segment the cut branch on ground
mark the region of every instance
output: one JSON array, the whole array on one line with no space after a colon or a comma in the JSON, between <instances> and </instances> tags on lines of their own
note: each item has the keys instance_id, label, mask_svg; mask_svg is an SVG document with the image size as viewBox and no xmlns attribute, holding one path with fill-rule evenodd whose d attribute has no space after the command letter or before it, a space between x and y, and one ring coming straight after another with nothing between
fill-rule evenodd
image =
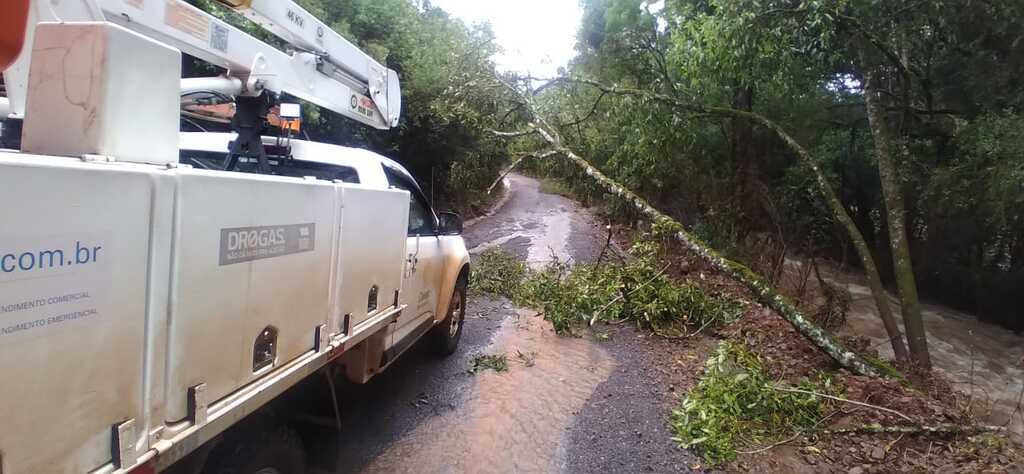
<instances>
[{"instance_id":1,"label":"cut branch on ground","mask_svg":"<svg viewBox=\"0 0 1024 474\"><path fill-rule=\"evenodd\" d=\"M847 434L881 434L885 433L900 434L932 434L955 435L974 435L984 433L1000 433L1005 432L1005 427L985 425L967 424L905 425L891 425L870 424L866 425L829 429L823 432L834 435Z\"/></svg>"},{"instance_id":2,"label":"cut branch on ground","mask_svg":"<svg viewBox=\"0 0 1024 474\"><path fill-rule=\"evenodd\" d=\"M828 399L844 403L851 404L868 408L878 411L889 413L897 416L910 422L915 422L912 418L898 411L880 406L848 399L831 395L819 393L811 391L787 387L771 386L775 390L790 393L799 393Z\"/></svg>"}]
</instances>

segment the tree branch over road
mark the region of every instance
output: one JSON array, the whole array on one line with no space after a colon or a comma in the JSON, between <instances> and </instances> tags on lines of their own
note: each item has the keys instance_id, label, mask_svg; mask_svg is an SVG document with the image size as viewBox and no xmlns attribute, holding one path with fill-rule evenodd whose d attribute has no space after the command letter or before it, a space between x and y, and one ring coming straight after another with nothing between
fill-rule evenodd
<instances>
[{"instance_id":1,"label":"tree branch over road","mask_svg":"<svg viewBox=\"0 0 1024 474\"><path fill-rule=\"evenodd\" d=\"M814 324L762 277L741 264L727 259L692 234L679 222L655 208L644 199L601 172L588 161L564 145L558 131L538 112L534 99L537 93L534 89L518 87L513 83L499 79L509 88L525 111L533 119L525 125L522 136L537 134L543 141L544 155L562 154L578 166L608 192L621 198L652 220L659 228L667 230L675 240L719 270L735 279L749 289L761 304L775 311L796 328L799 332L843 367L856 373L871 376L882 375L877 367L859 355L846 349L821 328ZM801 151L800 156L816 169L809 153L801 147L778 126L756 114L724 108L710 108L683 102L669 96L649 92L603 85L597 82L584 79L558 78L540 86L544 90L559 84L577 83L590 85L610 94L628 94L669 103L689 112L698 113L708 113L721 116L738 116L754 120L789 138L787 144ZM819 185L831 191L819 170ZM831 193L837 204L838 199Z\"/></svg>"}]
</instances>

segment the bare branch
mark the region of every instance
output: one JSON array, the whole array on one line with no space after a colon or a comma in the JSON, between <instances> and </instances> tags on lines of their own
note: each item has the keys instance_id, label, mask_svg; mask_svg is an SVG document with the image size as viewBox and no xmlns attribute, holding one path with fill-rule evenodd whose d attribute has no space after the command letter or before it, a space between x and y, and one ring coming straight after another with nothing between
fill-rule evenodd
<instances>
[{"instance_id":1,"label":"bare branch","mask_svg":"<svg viewBox=\"0 0 1024 474\"><path fill-rule=\"evenodd\" d=\"M886 412L900 417L910 422L914 422L914 420L908 416L898 411L891 409L875 405L834 396L811 391L793 388L774 386L770 386L775 390L784 392L811 395L817 397L825 398L841 402L865 407L880 411Z\"/></svg>"},{"instance_id":2,"label":"bare branch","mask_svg":"<svg viewBox=\"0 0 1024 474\"><path fill-rule=\"evenodd\" d=\"M568 123L562 125L568 127L576 126L585 122L591 118L597 111L599 105L607 93L602 91L598 98L594 102L589 112L585 116L574 121Z\"/></svg>"},{"instance_id":3,"label":"bare branch","mask_svg":"<svg viewBox=\"0 0 1024 474\"><path fill-rule=\"evenodd\" d=\"M536 128L532 128L527 130L515 131L508 132L495 130L490 130L491 133L499 137L506 138L517 138L531 135L537 133Z\"/></svg>"},{"instance_id":4,"label":"bare branch","mask_svg":"<svg viewBox=\"0 0 1024 474\"><path fill-rule=\"evenodd\" d=\"M791 437L786 439L762 448L749 451L737 451L742 454L756 454L767 451L779 446L786 444L815 429L822 424L833 417L838 414L843 413L841 410L837 410L822 418L809 428L807 429L799 430Z\"/></svg>"},{"instance_id":5,"label":"bare branch","mask_svg":"<svg viewBox=\"0 0 1024 474\"><path fill-rule=\"evenodd\" d=\"M507 119L514 113L522 109L524 104L518 103L516 105L508 110L499 122L499 124L504 124Z\"/></svg>"},{"instance_id":6,"label":"bare branch","mask_svg":"<svg viewBox=\"0 0 1024 474\"><path fill-rule=\"evenodd\" d=\"M832 429L824 432L831 434L899 433L906 434L920 434L971 435L983 433L999 433L1004 432L1005 428L1000 426L978 425L942 424L932 425L901 425L887 426L876 424Z\"/></svg>"},{"instance_id":7,"label":"bare branch","mask_svg":"<svg viewBox=\"0 0 1024 474\"><path fill-rule=\"evenodd\" d=\"M558 152L554 150L550 150L539 154L532 153L525 154L520 157L501 173L499 175L495 181L488 187L487 194L490 194L499 182L500 182L520 164L525 158L532 158L543 159L558 154Z\"/></svg>"}]
</instances>

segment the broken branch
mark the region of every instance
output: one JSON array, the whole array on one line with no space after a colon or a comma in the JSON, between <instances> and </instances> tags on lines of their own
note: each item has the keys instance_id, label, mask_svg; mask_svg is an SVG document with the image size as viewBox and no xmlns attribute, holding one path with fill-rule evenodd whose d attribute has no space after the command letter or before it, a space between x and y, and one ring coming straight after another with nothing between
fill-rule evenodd
<instances>
[{"instance_id":1,"label":"broken branch","mask_svg":"<svg viewBox=\"0 0 1024 474\"><path fill-rule=\"evenodd\" d=\"M911 422L915 421L908 416L898 411L880 406L852 400L839 397L801 389L783 387L775 386L771 386L774 390L791 393L796 393L810 395L818 397L825 398L844 403L861 406L893 414Z\"/></svg>"},{"instance_id":2,"label":"broken branch","mask_svg":"<svg viewBox=\"0 0 1024 474\"><path fill-rule=\"evenodd\" d=\"M536 129L528 129L530 130L514 131L507 132L505 131L491 130L491 133L499 137L506 138L516 138L531 135L537 133Z\"/></svg>"},{"instance_id":3,"label":"broken branch","mask_svg":"<svg viewBox=\"0 0 1024 474\"><path fill-rule=\"evenodd\" d=\"M601 314L615 303L627 297L648 286L659 277L663 275L666 270L671 266L671 263L665 265L660 271L640 286L626 293L622 293L597 311L594 314L589 323L590 327L594 325Z\"/></svg>"},{"instance_id":4,"label":"broken branch","mask_svg":"<svg viewBox=\"0 0 1024 474\"><path fill-rule=\"evenodd\" d=\"M555 155L559 152L553 150L539 154L531 153L523 155L515 161L499 175L495 181L488 187L487 194L490 194L499 182L500 182L520 164L524 159L532 157L540 159Z\"/></svg>"},{"instance_id":5,"label":"broken branch","mask_svg":"<svg viewBox=\"0 0 1024 474\"><path fill-rule=\"evenodd\" d=\"M1005 428L1000 426L978 425L941 424L933 425L892 425L888 426L877 424L864 425L826 430L825 433L832 434L881 434L885 433L902 434L933 434L956 435L974 435L984 433L997 433L1004 432Z\"/></svg>"}]
</instances>

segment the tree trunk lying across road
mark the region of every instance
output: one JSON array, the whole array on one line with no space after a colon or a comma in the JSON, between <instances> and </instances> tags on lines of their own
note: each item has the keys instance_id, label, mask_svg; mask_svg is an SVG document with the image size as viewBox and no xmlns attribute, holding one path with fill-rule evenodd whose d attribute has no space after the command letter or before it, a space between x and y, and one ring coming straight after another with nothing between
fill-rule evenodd
<instances>
[{"instance_id":1,"label":"tree trunk lying across road","mask_svg":"<svg viewBox=\"0 0 1024 474\"><path fill-rule=\"evenodd\" d=\"M609 178L591 165L586 160L567 149L561 149L561 153L583 168L588 176L592 177L609 192L629 202L638 210L649 217L659 227L670 231L673 238L717 269L737 280L749 289L761 304L775 311L793 326L805 337L831 357L840 365L856 373L871 376L879 376L878 370L871 364L855 353L844 348L828 334L806 317L791 303L783 296L774 290L766 280L748 268L722 256L685 230L683 225L651 206L648 202Z\"/></svg>"},{"instance_id":2,"label":"tree trunk lying across road","mask_svg":"<svg viewBox=\"0 0 1024 474\"><path fill-rule=\"evenodd\" d=\"M495 132L496 135L509 138L539 135L549 147L544 156L560 154L568 158L608 192L626 201L651 220L657 228L668 233L686 248L702 258L718 270L730 276L748 288L759 303L773 310L791 324L801 334L833 359L841 366L858 374L877 377L881 375L878 368L858 354L845 348L830 335L801 313L795 306L779 293L762 277L745 266L724 257L687 231L681 223L659 211L642 198L604 174L585 159L563 145L557 130L549 125L543 116L538 115L533 104L532 93L525 95L513 85L505 84L518 95L534 121L527 124L528 129L520 132Z\"/></svg>"},{"instance_id":3,"label":"tree trunk lying across road","mask_svg":"<svg viewBox=\"0 0 1024 474\"><path fill-rule=\"evenodd\" d=\"M733 119L740 118L762 126L776 135L799 159L815 175L815 184L835 220L851 241L860 260L880 318L887 333L897 361L905 361L909 358L907 348L894 316L876 264L866 241L811 154L780 126L762 115L749 111L720 107L709 107L678 99L674 97L636 89L623 88L605 85L595 81L575 78L558 78L541 87L550 87L556 83L576 83L596 88L604 94L609 94L638 97L642 99L656 101L689 113L714 116Z\"/></svg>"}]
</instances>

